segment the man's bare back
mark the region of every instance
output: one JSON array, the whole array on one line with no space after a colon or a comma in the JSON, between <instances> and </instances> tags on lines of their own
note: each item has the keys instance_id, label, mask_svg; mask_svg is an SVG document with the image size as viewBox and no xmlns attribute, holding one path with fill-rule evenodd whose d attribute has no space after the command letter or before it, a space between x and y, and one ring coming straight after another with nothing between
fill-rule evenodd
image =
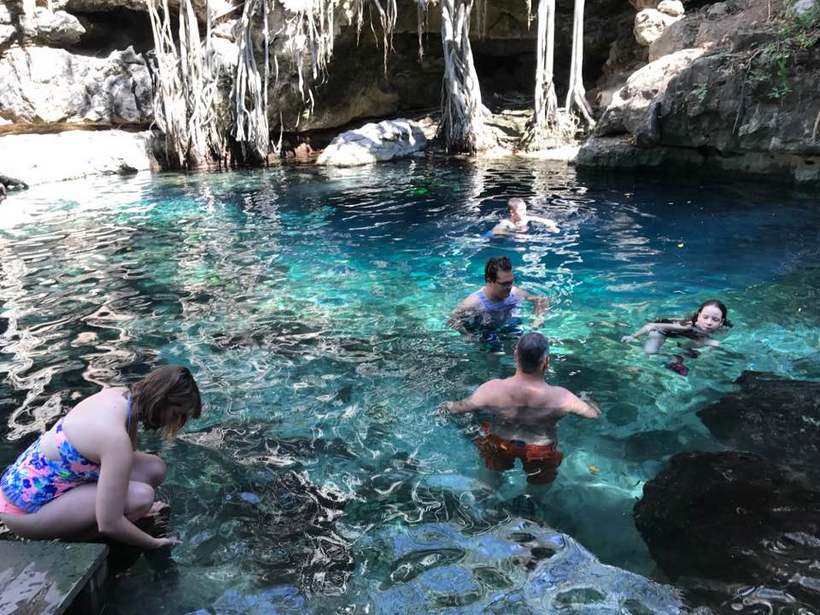
<instances>
[{"instance_id":1,"label":"man's bare back","mask_svg":"<svg viewBox=\"0 0 820 615\"><path fill-rule=\"evenodd\" d=\"M551 386L543 381L543 371L539 375L527 374L522 372L508 378L491 380L483 384L468 398L459 402L452 402L448 409L454 413L474 411L492 416L492 432L505 439L525 441L529 444L546 444L557 443L556 423L568 413L596 419L600 412L596 407L583 401L563 387Z\"/></svg>"}]
</instances>

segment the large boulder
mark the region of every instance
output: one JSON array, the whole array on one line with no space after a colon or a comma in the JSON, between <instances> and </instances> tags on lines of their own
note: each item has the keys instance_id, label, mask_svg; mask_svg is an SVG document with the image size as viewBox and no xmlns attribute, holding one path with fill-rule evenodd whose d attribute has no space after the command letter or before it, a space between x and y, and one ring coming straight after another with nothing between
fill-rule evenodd
<instances>
[{"instance_id":1,"label":"large boulder","mask_svg":"<svg viewBox=\"0 0 820 615\"><path fill-rule=\"evenodd\" d=\"M741 612L748 601L733 584L757 585L755 594L767 597L770 612L813 612L813 605L820 603L820 590L815 563L820 559L820 492L814 484L797 480L791 472L756 454L737 452L681 453L671 458L666 469L645 485L643 498L635 505L635 523L656 562L672 579L691 586L711 586L716 593L713 606L731 604L731 610Z\"/></svg>"},{"instance_id":2,"label":"large boulder","mask_svg":"<svg viewBox=\"0 0 820 615\"><path fill-rule=\"evenodd\" d=\"M82 178L95 175L130 174L152 169L155 165L152 156L152 133L147 131L134 133L117 130L104 131L70 131L54 134L34 134L0 135L0 175L7 175L29 185Z\"/></svg>"},{"instance_id":3,"label":"large boulder","mask_svg":"<svg viewBox=\"0 0 820 615\"><path fill-rule=\"evenodd\" d=\"M792 472L814 478L820 477L820 382L791 380L755 372L744 372L736 382L741 387L738 392L726 395L716 402L698 411L698 416L717 439L731 448L749 451L762 455L774 462L789 467Z\"/></svg>"},{"instance_id":4,"label":"large boulder","mask_svg":"<svg viewBox=\"0 0 820 615\"><path fill-rule=\"evenodd\" d=\"M74 54L62 49L42 47L14 47L5 52L0 59L0 117L14 123L0 125L0 133L73 127L148 127L152 120L152 89L150 75L144 59L130 48L112 53L105 58Z\"/></svg>"},{"instance_id":5,"label":"large boulder","mask_svg":"<svg viewBox=\"0 0 820 615\"><path fill-rule=\"evenodd\" d=\"M44 7L36 7L32 15L23 15L20 19L23 31L23 40L27 43L34 43L52 46L69 46L77 44L85 32L84 28L76 17L62 10L52 11Z\"/></svg>"},{"instance_id":6,"label":"large boulder","mask_svg":"<svg viewBox=\"0 0 820 615\"><path fill-rule=\"evenodd\" d=\"M691 65L692 61L703 54L703 49L686 49L667 55L645 66L631 75L624 86L616 92L596 127L595 136L617 135L627 133L648 144L656 144L659 138L657 122L658 104L672 79Z\"/></svg>"},{"instance_id":7,"label":"large boulder","mask_svg":"<svg viewBox=\"0 0 820 615\"><path fill-rule=\"evenodd\" d=\"M698 57L702 50L684 50L661 58L638 72L649 69L652 65L682 58L693 51L694 61L672 76L659 74L645 82L635 96L628 86L617 93L596 130L597 136L618 136L632 156L622 156L620 166L646 166L643 161L649 158L654 166L685 160L695 166L720 171L736 171L801 182L820 181L820 143L812 139L817 114L805 112L807 108L816 109L820 99L814 84L820 77L820 61L816 67L801 66L802 77L789 80L794 91L787 96L772 97L758 87L753 94L746 85L746 71L733 54L715 53ZM612 156L603 156L599 143L588 142L579 151L579 164L590 166L611 166ZM640 150L655 149L652 154Z\"/></svg>"},{"instance_id":8,"label":"large boulder","mask_svg":"<svg viewBox=\"0 0 820 615\"><path fill-rule=\"evenodd\" d=\"M421 126L414 122L404 119L398 119L366 124L358 129L342 133L335 138L321 154L317 160L317 164L331 166L355 166L405 157L426 148L427 140Z\"/></svg>"},{"instance_id":9,"label":"large boulder","mask_svg":"<svg viewBox=\"0 0 820 615\"><path fill-rule=\"evenodd\" d=\"M684 18L677 21L664 30L661 36L657 38L650 44L648 52L649 61L652 62L666 55L674 53L681 50L696 47L695 42L698 36L699 22L693 18Z\"/></svg>"},{"instance_id":10,"label":"large boulder","mask_svg":"<svg viewBox=\"0 0 820 615\"><path fill-rule=\"evenodd\" d=\"M803 182L820 181L820 143L817 139L817 112L820 94L815 85L820 78L820 54L816 45L803 44L798 37L784 42L785 22L773 22L766 16L771 7L761 0L728 0L689 14L668 28L648 49L652 62L632 75L624 88L614 95L595 131L596 139L582 146L576 163L586 166L622 166L635 167L682 163L720 173L728 171L762 175L781 180ZM778 63L776 49L789 49L788 61ZM600 137L616 137L620 144L601 144Z\"/></svg>"}]
</instances>

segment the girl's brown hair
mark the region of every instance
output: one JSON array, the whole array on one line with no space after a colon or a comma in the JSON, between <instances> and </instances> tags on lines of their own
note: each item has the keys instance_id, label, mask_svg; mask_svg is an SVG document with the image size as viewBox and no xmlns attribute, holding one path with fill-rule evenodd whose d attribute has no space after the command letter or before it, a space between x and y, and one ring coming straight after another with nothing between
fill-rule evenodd
<instances>
[{"instance_id":1,"label":"girl's brown hair","mask_svg":"<svg viewBox=\"0 0 820 615\"><path fill-rule=\"evenodd\" d=\"M163 430L165 436L170 439L182 428L189 417L197 418L201 415L202 405L200 394L196 383L191 373L186 367L178 365L168 365L156 369L131 387L131 414L129 432L133 443L136 438L137 425L141 422L147 430Z\"/></svg>"}]
</instances>

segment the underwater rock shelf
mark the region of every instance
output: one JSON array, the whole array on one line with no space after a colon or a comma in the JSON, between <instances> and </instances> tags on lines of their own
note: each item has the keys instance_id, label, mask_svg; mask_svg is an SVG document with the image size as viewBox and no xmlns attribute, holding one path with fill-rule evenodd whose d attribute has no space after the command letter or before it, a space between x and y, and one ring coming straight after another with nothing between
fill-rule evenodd
<instances>
[{"instance_id":1,"label":"underwater rock shelf","mask_svg":"<svg viewBox=\"0 0 820 615\"><path fill-rule=\"evenodd\" d=\"M80 543L70 544L51 542L32 542L0 541L0 614L24 613L59 614L67 611L94 615L101 610L101 590L107 574L106 558L108 547L101 544Z\"/></svg>"}]
</instances>

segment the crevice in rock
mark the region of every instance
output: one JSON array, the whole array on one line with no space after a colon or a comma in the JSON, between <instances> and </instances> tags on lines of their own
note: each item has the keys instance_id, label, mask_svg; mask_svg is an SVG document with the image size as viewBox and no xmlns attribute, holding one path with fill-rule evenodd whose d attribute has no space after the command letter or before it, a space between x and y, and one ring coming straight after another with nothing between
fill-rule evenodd
<instances>
[{"instance_id":1,"label":"crevice in rock","mask_svg":"<svg viewBox=\"0 0 820 615\"><path fill-rule=\"evenodd\" d=\"M141 53L151 50L154 46L149 19L145 12L139 12L119 7L115 7L110 10L103 12L75 13L86 31L79 43L69 48L73 52L81 54L106 55L116 50L120 50L132 46L137 53Z\"/></svg>"}]
</instances>

